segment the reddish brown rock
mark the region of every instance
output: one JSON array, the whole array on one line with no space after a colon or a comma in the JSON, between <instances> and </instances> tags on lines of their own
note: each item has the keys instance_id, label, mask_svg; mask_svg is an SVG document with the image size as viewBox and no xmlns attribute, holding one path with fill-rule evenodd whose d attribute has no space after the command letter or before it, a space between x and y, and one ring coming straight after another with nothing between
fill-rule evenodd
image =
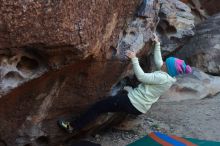
<instances>
[{"instance_id":1,"label":"reddish brown rock","mask_svg":"<svg viewBox=\"0 0 220 146\"><path fill-rule=\"evenodd\" d=\"M145 52L149 49L151 36L156 26L155 16L157 16L158 6L156 1L152 1L151 5L146 5L147 7L151 6L151 17L147 18L133 17L141 1L132 0L122 1L115 0L109 1L98 0L94 1L69 0L65 1L8 1L4 0L1 2L0 13L1 18L0 23L0 52L1 66L0 71L1 75L0 86L1 95L0 100L0 141L3 141L9 145L26 146L54 145L59 143L67 137L56 125L56 120L61 116L72 114L76 115L97 100L107 94L112 92L111 89L126 73L128 62L124 55L126 49L134 50L141 53ZM142 49L145 45L146 49Z\"/></svg>"},{"instance_id":2,"label":"reddish brown rock","mask_svg":"<svg viewBox=\"0 0 220 146\"><path fill-rule=\"evenodd\" d=\"M219 12L220 12L220 1L218 0L180 0L183 2L189 5L191 8L193 12L193 13L196 17L196 22L197 24L204 20L210 16L215 14Z\"/></svg>"},{"instance_id":3,"label":"reddish brown rock","mask_svg":"<svg viewBox=\"0 0 220 146\"><path fill-rule=\"evenodd\" d=\"M209 15L213 15L219 12L220 12L220 1L218 0L200 0L201 2L201 7L202 5L201 9L205 9Z\"/></svg>"}]
</instances>

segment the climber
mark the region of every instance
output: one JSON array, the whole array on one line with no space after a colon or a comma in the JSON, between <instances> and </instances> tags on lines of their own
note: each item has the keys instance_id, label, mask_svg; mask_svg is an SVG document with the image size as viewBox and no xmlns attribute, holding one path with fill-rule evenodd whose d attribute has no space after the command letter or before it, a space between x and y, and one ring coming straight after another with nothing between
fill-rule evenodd
<instances>
[{"instance_id":1,"label":"climber","mask_svg":"<svg viewBox=\"0 0 220 146\"><path fill-rule=\"evenodd\" d=\"M154 60L158 71L150 73L145 73L140 66L138 59L135 52L129 51L126 52L126 57L130 58L132 63L134 72L137 78L141 83L135 88L128 92L123 92L118 94L114 96L109 96L103 100L99 101L94 104L83 114L78 118L72 121L58 120L58 125L65 130L70 133L78 131L83 128L88 124L95 120L100 114L110 112L124 112L130 114L138 115L146 113L150 108L152 104L156 102L163 93L168 90L171 86L176 80L175 76L180 74L189 73L192 71L190 66L185 64L186 63L182 60L172 57L167 58L164 63L161 56L160 44L159 40L156 34L154 34L154 38L153 40L156 44L154 50Z\"/></svg>"}]
</instances>

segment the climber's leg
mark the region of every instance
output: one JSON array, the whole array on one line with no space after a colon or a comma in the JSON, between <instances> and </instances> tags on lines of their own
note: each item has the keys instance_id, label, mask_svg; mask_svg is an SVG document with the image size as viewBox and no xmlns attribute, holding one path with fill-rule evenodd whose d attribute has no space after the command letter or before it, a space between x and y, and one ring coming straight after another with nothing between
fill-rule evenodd
<instances>
[{"instance_id":1,"label":"climber's leg","mask_svg":"<svg viewBox=\"0 0 220 146\"><path fill-rule=\"evenodd\" d=\"M127 93L125 94L119 94L115 96L112 96L108 97L105 99L98 102L97 102L93 105L83 114L78 118L71 122L71 124L74 128L79 129L83 128L84 127L88 124L94 121L100 114L110 112L124 112L126 113L138 115L141 114L131 103L127 95Z\"/></svg>"}]
</instances>

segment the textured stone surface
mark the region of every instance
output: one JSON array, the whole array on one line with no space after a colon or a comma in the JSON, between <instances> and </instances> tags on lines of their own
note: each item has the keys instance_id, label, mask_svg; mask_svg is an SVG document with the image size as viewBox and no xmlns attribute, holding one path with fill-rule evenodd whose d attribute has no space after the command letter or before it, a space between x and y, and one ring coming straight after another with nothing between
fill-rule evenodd
<instances>
[{"instance_id":1,"label":"textured stone surface","mask_svg":"<svg viewBox=\"0 0 220 146\"><path fill-rule=\"evenodd\" d=\"M184 46L176 55L184 59L192 65L203 70L204 71L208 73L216 75L220 75L220 56L219 58L220 50L220 41L219 43L220 37L220 14L216 14L208 19L204 22L196 27L196 35L191 39L189 43Z\"/></svg>"},{"instance_id":2,"label":"textured stone surface","mask_svg":"<svg viewBox=\"0 0 220 146\"><path fill-rule=\"evenodd\" d=\"M22 83L32 79L35 78L39 77L41 75L47 70L45 62L35 54L33 53L29 53L23 50L15 48L11 49L8 49L1 52L0 63L1 61L0 70L0 97L8 92Z\"/></svg>"},{"instance_id":3,"label":"textured stone surface","mask_svg":"<svg viewBox=\"0 0 220 146\"><path fill-rule=\"evenodd\" d=\"M200 0L201 2L201 9L205 9L209 15L213 15L220 12L220 1L218 0Z\"/></svg>"},{"instance_id":4,"label":"textured stone surface","mask_svg":"<svg viewBox=\"0 0 220 146\"><path fill-rule=\"evenodd\" d=\"M162 97L161 95L160 101L166 102L175 101L179 101L191 99L198 100L206 98L211 97L219 93L220 93L220 78L206 74L200 70L195 68L193 68L193 70L192 74L180 76L177 78L177 82L172 86L168 92L166 92Z\"/></svg>"},{"instance_id":5,"label":"textured stone surface","mask_svg":"<svg viewBox=\"0 0 220 146\"><path fill-rule=\"evenodd\" d=\"M181 0L181 1L190 5L192 9L198 11L196 12L200 13L201 16L204 16L208 14L208 15L212 15L217 13L220 12L220 1L218 0Z\"/></svg>"},{"instance_id":6,"label":"textured stone surface","mask_svg":"<svg viewBox=\"0 0 220 146\"><path fill-rule=\"evenodd\" d=\"M124 56L126 49L135 50L140 55L147 54L150 48L150 40L155 29L156 25L156 18L158 11L158 5L156 1L149 5L151 9L147 14L148 18L144 18L134 17L137 9L141 1L134 0L120 1L116 0L110 1L106 0L86 1L79 0L55 1L7 1L3 0L1 3L0 15L2 19L0 21L0 50L1 70L0 87L1 92L0 113L0 140L10 145L26 146L31 145L35 146L42 145L55 145L69 137L57 127L56 120L61 116L65 117L71 114L76 115L90 105L104 96L113 92L111 90L113 85L126 75L130 73L131 66L128 66L128 59ZM104 120L100 120L96 122L101 125Z\"/></svg>"},{"instance_id":7,"label":"textured stone surface","mask_svg":"<svg viewBox=\"0 0 220 146\"><path fill-rule=\"evenodd\" d=\"M164 51L166 55L178 49L186 42L187 38L193 36L194 34L193 30L194 26L194 17L191 13L191 11L190 7L180 1L176 0L160 0L161 8L159 13L160 19L160 21L158 25L159 26L157 30L161 37L163 51Z\"/></svg>"}]
</instances>

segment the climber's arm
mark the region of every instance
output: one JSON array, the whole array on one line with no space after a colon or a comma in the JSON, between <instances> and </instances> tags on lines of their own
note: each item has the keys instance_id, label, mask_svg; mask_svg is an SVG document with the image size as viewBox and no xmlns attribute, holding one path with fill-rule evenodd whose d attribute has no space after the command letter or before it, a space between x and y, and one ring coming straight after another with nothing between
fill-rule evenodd
<instances>
[{"instance_id":1,"label":"climber's arm","mask_svg":"<svg viewBox=\"0 0 220 146\"><path fill-rule=\"evenodd\" d=\"M152 40L154 40L156 44L155 43L154 54L154 60L157 70L160 70L163 64L162 55L161 57L161 52L160 43L157 35L155 33L154 35L154 39Z\"/></svg>"},{"instance_id":2,"label":"climber's arm","mask_svg":"<svg viewBox=\"0 0 220 146\"><path fill-rule=\"evenodd\" d=\"M130 58L131 58L132 63L134 72L138 80L143 83L154 84L160 84L161 80L162 81L160 77L160 76L155 75L155 73L145 73L140 66L138 59L139 58L137 58L135 53L131 51L127 51L127 54L126 55Z\"/></svg>"}]
</instances>

